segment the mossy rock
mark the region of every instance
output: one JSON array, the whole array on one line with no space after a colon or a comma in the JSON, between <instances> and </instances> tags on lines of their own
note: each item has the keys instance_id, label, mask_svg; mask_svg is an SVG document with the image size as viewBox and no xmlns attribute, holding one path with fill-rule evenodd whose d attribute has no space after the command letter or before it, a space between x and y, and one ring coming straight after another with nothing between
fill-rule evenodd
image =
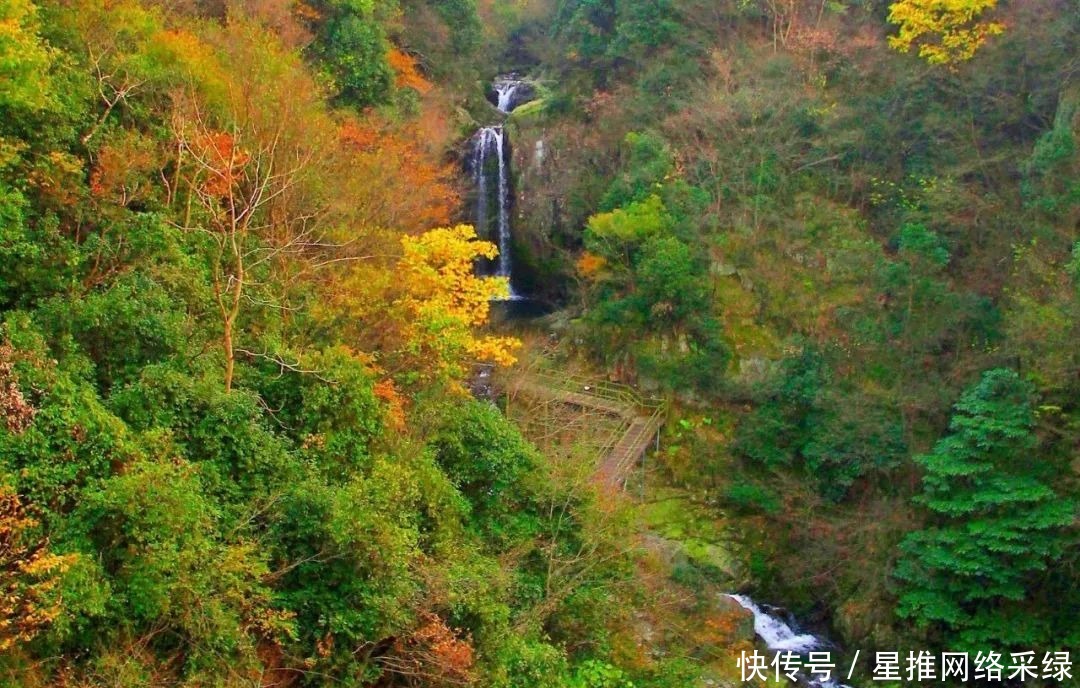
<instances>
[{"instance_id":1,"label":"mossy rock","mask_svg":"<svg viewBox=\"0 0 1080 688\"><path fill-rule=\"evenodd\" d=\"M544 113L546 106L546 99L539 98L525 103L515 108L509 115L508 119L514 123L519 125L527 123L527 120L535 120Z\"/></svg>"},{"instance_id":2,"label":"mossy rock","mask_svg":"<svg viewBox=\"0 0 1080 688\"><path fill-rule=\"evenodd\" d=\"M679 491L666 490L654 496L654 501L642 506L644 523L656 537L678 545L679 552L693 565L727 578L734 578L736 566L734 558L728 548L727 537L722 521L708 509L691 501Z\"/></svg>"},{"instance_id":3,"label":"mossy rock","mask_svg":"<svg viewBox=\"0 0 1080 688\"><path fill-rule=\"evenodd\" d=\"M755 637L754 620L753 613L746 609L735 600L725 595L718 595L715 603L714 616L730 624L729 637L736 640L753 641Z\"/></svg>"}]
</instances>

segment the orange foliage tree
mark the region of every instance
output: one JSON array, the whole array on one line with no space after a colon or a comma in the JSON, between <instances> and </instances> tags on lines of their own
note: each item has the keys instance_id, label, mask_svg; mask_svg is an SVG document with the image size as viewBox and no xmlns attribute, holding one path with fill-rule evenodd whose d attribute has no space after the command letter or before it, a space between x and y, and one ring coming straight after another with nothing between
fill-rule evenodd
<instances>
[{"instance_id":1,"label":"orange foliage tree","mask_svg":"<svg viewBox=\"0 0 1080 688\"><path fill-rule=\"evenodd\" d=\"M406 232L418 232L431 227L446 225L461 201L454 185L455 171L453 166L439 162L422 144L427 138L422 128L414 124L391 127L372 118L364 119L346 119L338 133L349 164L348 176L342 180L348 191L346 196L358 203L363 215L356 220L371 226L393 227Z\"/></svg>"},{"instance_id":2,"label":"orange foliage tree","mask_svg":"<svg viewBox=\"0 0 1080 688\"><path fill-rule=\"evenodd\" d=\"M395 85L399 88L410 88L421 94L426 94L431 90L432 84L419 72L415 58L401 50L393 47L388 54L388 61L395 74Z\"/></svg>"},{"instance_id":3,"label":"orange foliage tree","mask_svg":"<svg viewBox=\"0 0 1080 688\"><path fill-rule=\"evenodd\" d=\"M207 238L215 306L221 321L225 389L231 391L237 353L268 355L239 348L238 340L246 305L288 310L288 289L298 275L345 261L363 259L362 228L354 225L338 200L344 195L333 184L341 169L333 122L316 83L296 56L283 53L273 36L253 25L236 20L214 38L232 62L222 100L195 86L177 97L173 125L181 162L178 184L188 191L182 226Z\"/></svg>"},{"instance_id":4,"label":"orange foliage tree","mask_svg":"<svg viewBox=\"0 0 1080 688\"><path fill-rule=\"evenodd\" d=\"M407 686L455 686L473 683L474 650L468 638L448 626L442 618L429 612L423 612L419 626L409 635L396 641L390 653L380 658L382 666L403 679Z\"/></svg>"}]
</instances>

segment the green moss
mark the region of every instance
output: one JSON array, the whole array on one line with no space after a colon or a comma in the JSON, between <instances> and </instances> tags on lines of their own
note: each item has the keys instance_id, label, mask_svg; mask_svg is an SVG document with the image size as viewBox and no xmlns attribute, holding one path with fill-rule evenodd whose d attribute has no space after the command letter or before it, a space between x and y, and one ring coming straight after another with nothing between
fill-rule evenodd
<instances>
[{"instance_id":1,"label":"green moss","mask_svg":"<svg viewBox=\"0 0 1080 688\"><path fill-rule=\"evenodd\" d=\"M643 524L654 535L677 545L680 553L696 566L721 573L727 577L733 577L735 569L734 560L729 550L725 522L708 507L693 501L686 492L672 488L660 488L652 497L650 501L640 506Z\"/></svg>"},{"instance_id":2,"label":"green moss","mask_svg":"<svg viewBox=\"0 0 1080 688\"><path fill-rule=\"evenodd\" d=\"M509 119L519 124L523 123L527 120L534 120L543 115L546 109L546 99L542 98L538 98L516 107L510 115Z\"/></svg>"}]
</instances>

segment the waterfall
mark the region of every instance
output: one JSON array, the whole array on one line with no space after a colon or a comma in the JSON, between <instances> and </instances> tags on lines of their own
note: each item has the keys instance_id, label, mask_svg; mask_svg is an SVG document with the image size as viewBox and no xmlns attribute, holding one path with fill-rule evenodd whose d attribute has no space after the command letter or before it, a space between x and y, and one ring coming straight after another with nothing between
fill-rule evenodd
<instances>
[{"instance_id":1,"label":"waterfall","mask_svg":"<svg viewBox=\"0 0 1080 688\"><path fill-rule=\"evenodd\" d=\"M514 81L510 81L495 85L495 89L497 94L497 109L502 112L506 113L510 112L513 97L518 87L518 82Z\"/></svg>"},{"instance_id":2,"label":"waterfall","mask_svg":"<svg viewBox=\"0 0 1080 688\"><path fill-rule=\"evenodd\" d=\"M728 595L753 614L755 633L762 638L771 651L792 651L802 653L818 648L822 643L812 634L798 634L785 622L770 615L759 607L752 599L745 595Z\"/></svg>"},{"instance_id":3,"label":"waterfall","mask_svg":"<svg viewBox=\"0 0 1080 688\"><path fill-rule=\"evenodd\" d=\"M474 223L479 236L490 237L497 246L499 252L497 262L489 267L495 276L512 278L511 189L510 151L507 132L502 124L480 127L475 136L470 161L476 196ZM503 113L510 113L531 91L522 80L512 76L497 78L493 85L497 109ZM511 285L510 300L522 298L515 294Z\"/></svg>"},{"instance_id":4,"label":"waterfall","mask_svg":"<svg viewBox=\"0 0 1080 688\"><path fill-rule=\"evenodd\" d=\"M496 106L499 111L505 113L511 112L517 105L521 104L523 98L527 99L531 89L528 84L516 75L513 74L497 78L493 83L493 87L496 97Z\"/></svg>"},{"instance_id":5,"label":"waterfall","mask_svg":"<svg viewBox=\"0 0 1080 688\"><path fill-rule=\"evenodd\" d=\"M508 149L506 145L506 132L502 126L488 126L480 128L475 138L472 160L473 177L477 193L474 223L480 236L491 236L500 251L493 271L495 276L510 278L512 273L511 256L510 207L511 202L509 172ZM496 210L493 228L489 212L492 207ZM489 174L495 177L494 189L489 183ZM516 298L511 288L511 299Z\"/></svg>"},{"instance_id":6,"label":"waterfall","mask_svg":"<svg viewBox=\"0 0 1080 688\"><path fill-rule=\"evenodd\" d=\"M755 632L765 643L769 650L776 652L791 651L803 656L813 650L824 650L830 648L830 643L812 634L799 632L792 628L791 624L783 620L763 609L749 597L744 595L730 594L728 596L753 614ZM834 679L824 681L816 677L810 677L803 675L807 684L813 688L850 688Z\"/></svg>"},{"instance_id":7,"label":"waterfall","mask_svg":"<svg viewBox=\"0 0 1080 688\"><path fill-rule=\"evenodd\" d=\"M510 278L511 274L511 244L509 210L510 201L509 192L508 167L504 148L505 132L503 128L499 126L495 140L498 159L498 202L497 243L499 250L498 259L499 263L497 275ZM511 286L511 298L515 297Z\"/></svg>"},{"instance_id":8,"label":"waterfall","mask_svg":"<svg viewBox=\"0 0 1080 688\"><path fill-rule=\"evenodd\" d=\"M477 132L474 143L472 161L473 177L477 195L474 216L474 225L478 234L485 236L488 231L488 214L489 198L486 166L494 145L494 140L496 136L496 127L483 127Z\"/></svg>"}]
</instances>

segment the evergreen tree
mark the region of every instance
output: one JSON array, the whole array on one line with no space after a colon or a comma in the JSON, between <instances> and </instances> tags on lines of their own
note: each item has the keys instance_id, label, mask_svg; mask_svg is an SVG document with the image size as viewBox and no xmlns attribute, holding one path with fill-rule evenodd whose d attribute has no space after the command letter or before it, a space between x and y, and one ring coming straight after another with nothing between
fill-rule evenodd
<instances>
[{"instance_id":1,"label":"evergreen tree","mask_svg":"<svg viewBox=\"0 0 1080 688\"><path fill-rule=\"evenodd\" d=\"M996 369L986 372L979 383L965 392L956 407L950 426L951 434L939 441L931 452L915 459L926 469L922 495L916 499L933 513L929 527L909 535L901 545L902 555L894 575L902 582L897 614L922 626L941 630L952 647L1032 646L1053 641L1052 630L1022 606L1034 588L1035 577L1060 556L1066 543L1065 529L1074 519L1074 505L1057 494L1046 482L1051 466L1031 460L1036 444L1031 386L1010 370Z\"/></svg>"}]
</instances>

